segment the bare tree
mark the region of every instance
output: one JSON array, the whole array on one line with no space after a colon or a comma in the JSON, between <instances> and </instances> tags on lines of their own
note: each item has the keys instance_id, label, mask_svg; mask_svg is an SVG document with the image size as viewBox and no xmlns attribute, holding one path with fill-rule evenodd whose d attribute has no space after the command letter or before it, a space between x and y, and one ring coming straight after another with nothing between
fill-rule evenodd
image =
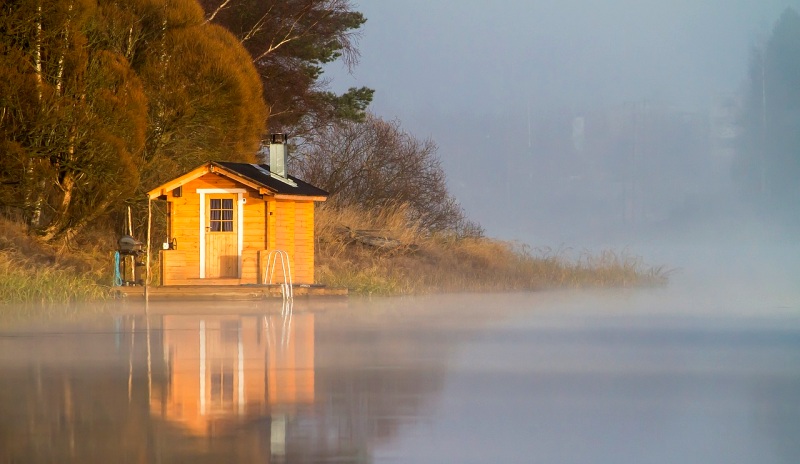
<instances>
[{"instance_id":1,"label":"bare tree","mask_svg":"<svg viewBox=\"0 0 800 464\"><path fill-rule=\"evenodd\" d=\"M446 178L439 159L436 154L438 147L431 139L420 140L405 132L397 121L386 121L369 114L364 122L344 122L324 129L301 146L292 161L294 169L306 180L327 190L331 195L328 201L333 206L355 206L369 210L399 204L408 205L412 220L429 230L447 230L480 234L480 228L466 219L462 209L447 189Z\"/></svg>"}]
</instances>

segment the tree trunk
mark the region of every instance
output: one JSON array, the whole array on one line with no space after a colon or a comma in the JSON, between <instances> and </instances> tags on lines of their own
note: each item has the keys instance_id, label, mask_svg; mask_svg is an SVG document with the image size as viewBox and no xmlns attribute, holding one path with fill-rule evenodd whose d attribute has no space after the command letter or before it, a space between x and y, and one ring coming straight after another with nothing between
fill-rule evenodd
<instances>
[{"instance_id":1,"label":"tree trunk","mask_svg":"<svg viewBox=\"0 0 800 464\"><path fill-rule=\"evenodd\" d=\"M58 239L70 240L89 224L107 211L113 202L110 198L106 198L99 204L94 207L92 213L86 214L79 217L73 217L68 219L65 215L59 218L58 224L52 223L47 229L42 237L45 241L52 241Z\"/></svg>"},{"instance_id":2,"label":"tree trunk","mask_svg":"<svg viewBox=\"0 0 800 464\"><path fill-rule=\"evenodd\" d=\"M31 156L26 163L25 195L24 208L28 225L35 228L40 227L43 202L43 190L40 186L40 182L35 180L37 158ZM42 54L43 31L42 24L42 8L41 1L38 0L36 8L34 50L34 65L37 87L37 95L40 105L43 97L43 77Z\"/></svg>"},{"instance_id":3,"label":"tree trunk","mask_svg":"<svg viewBox=\"0 0 800 464\"><path fill-rule=\"evenodd\" d=\"M75 185L75 177L73 173L68 171L64 175L60 183L60 188L64 193L54 213L54 218L41 232L42 238L46 241L50 241L64 233L68 228L71 217L69 213L69 209L72 201Z\"/></svg>"},{"instance_id":4,"label":"tree trunk","mask_svg":"<svg viewBox=\"0 0 800 464\"><path fill-rule=\"evenodd\" d=\"M37 84L38 96L39 101L41 102L42 98L43 75L42 60L42 43L43 39L42 18L42 8L41 1L39 1L36 8L37 12L35 21L36 27L36 31L34 49L34 65Z\"/></svg>"},{"instance_id":5,"label":"tree trunk","mask_svg":"<svg viewBox=\"0 0 800 464\"><path fill-rule=\"evenodd\" d=\"M74 6L74 2L70 2L65 26L64 25L63 47L59 57L56 75L56 91L60 96L63 86L63 75L65 62L65 58L69 44L69 35L71 20L71 14Z\"/></svg>"}]
</instances>

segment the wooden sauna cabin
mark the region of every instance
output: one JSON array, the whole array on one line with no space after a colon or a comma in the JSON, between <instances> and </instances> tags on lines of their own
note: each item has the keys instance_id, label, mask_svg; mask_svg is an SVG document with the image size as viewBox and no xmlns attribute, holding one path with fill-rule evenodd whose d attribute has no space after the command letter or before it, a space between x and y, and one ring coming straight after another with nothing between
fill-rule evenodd
<instances>
[{"instance_id":1,"label":"wooden sauna cabin","mask_svg":"<svg viewBox=\"0 0 800 464\"><path fill-rule=\"evenodd\" d=\"M150 191L149 199L166 201L168 246L160 251L160 282L162 286L185 285L237 285L266 283L266 266L270 255L275 259L277 250L288 255L292 284L314 284L314 202L326 201L328 193L285 173L285 149L282 143L270 145L270 165L224 162L209 162ZM282 283L281 270L275 274Z\"/></svg>"}]
</instances>

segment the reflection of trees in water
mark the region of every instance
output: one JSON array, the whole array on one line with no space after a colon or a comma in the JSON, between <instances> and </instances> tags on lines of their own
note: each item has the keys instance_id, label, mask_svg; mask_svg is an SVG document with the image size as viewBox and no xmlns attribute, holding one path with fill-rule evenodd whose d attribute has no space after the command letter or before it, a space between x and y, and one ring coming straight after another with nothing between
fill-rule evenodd
<instances>
[{"instance_id":1,"label":"reflection of trees in water","mask_svg":"<svg viewBox=\"0 0 800 464\"><path fill-rule=\"evenodd\" d=\"M346 462L359 462L370 461L373 448L395 438L400 427L417 422L431 406L435 396L443 388L446 363L451 344L445 344L437 332L399 327L365 325L331 314L318 324L316 332L316 384L317 400L313 410L291 422L287 431L287 462L318 462L335 455Z\"/></svg>"},{"instance_id":2,"label":"reflection of trees in water","mask_svg":"<svg viewBox=\"0 0 800 464\"><path fill-rule=\"evenodd\" d=\"M0 462L144 462L152 460L153 430L147 407L147 372L140 361L145 359L145 332L136 332L134 345L130 345L131 333L116 333L108 326L95 333L61 333L43 336L32 335L0 340L0 412ZM136 360L132 370L129 366L129 354Z\"/></svg>"},{"instance_id":3,"label":"reflection of trees in water","mask_svg":"<svg viewBox=\"0 0 800 464\"><path fill-rule=\"evenodd\" d=\"M205 435L191 432L165 415L170 386L176 381L162 329L163 317L151 317L150 373L144 317L127 317L119 325L92 329L95 333L68 333L0 339L0 462L196 462L304 462L336 459L341 462L361 462L370 460L373 447L393 438L403 424L412 423L421 415L431 396L442 389L446 352L412 334L395 331L380 333L341 326L334 332L319 329L320 323L310 325L314 363L313 400L296 404L263 402L262 407L243 416L220 416L211 422ZM286 374L265 369L264 383ZM277 362L266 349L263 364ZM220 341L237 338L222 330ZM269 334L265 332L251 338L265 340ZM289 375L289 383L303 378ZM280 372L293 367L281 364ZM222 329L231 326L230 322L219 325ZM213 395L214 385L210 380L209 389ZM302 341L303 334L292 334Z\"/></svg>"},{"instance_id":4,"label":"reflection of trees in water","mask_svg":"<svg viewBox=\"0 0 800 464\"><path fill-rule=\"evenodd\" d=\"M441 390L443 382L443 369L388 369L330 370L317 371L318 393L325 396L319 398L313 410L306 415L300 414L289 426L287 433L287 462L320 462L327 456L337 456L345 462L362 462L369 459L371 452L376 446L395 438L401 426L415 423L423 414L425 405L430 402L429 396Z\"/></svg>"}]
</instances>

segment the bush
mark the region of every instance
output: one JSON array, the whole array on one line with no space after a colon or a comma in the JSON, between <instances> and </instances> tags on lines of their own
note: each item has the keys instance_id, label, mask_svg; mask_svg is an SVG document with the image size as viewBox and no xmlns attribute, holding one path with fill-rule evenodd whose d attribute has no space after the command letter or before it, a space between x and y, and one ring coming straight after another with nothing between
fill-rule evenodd
<instances>
[{"instance_id":1,"label":"bush","mask_svg":"<svg viewBox=\"0 0 800 464\"><path fill-rule=\"evenodd\" d=\"M464 235L483 235L480 226L468 220L459 204L447 191L445 174L436 153L438 148L432 140L419 140L403 130L397 121L388 122L369 114L364 122L348 122L326 128L304 141L291 160L291 168L299 177L329 192L328 208L355 207L369 212L404 204L407 218L423 229L431 231L451 231Z\"/></svg>"}]
</instances>

